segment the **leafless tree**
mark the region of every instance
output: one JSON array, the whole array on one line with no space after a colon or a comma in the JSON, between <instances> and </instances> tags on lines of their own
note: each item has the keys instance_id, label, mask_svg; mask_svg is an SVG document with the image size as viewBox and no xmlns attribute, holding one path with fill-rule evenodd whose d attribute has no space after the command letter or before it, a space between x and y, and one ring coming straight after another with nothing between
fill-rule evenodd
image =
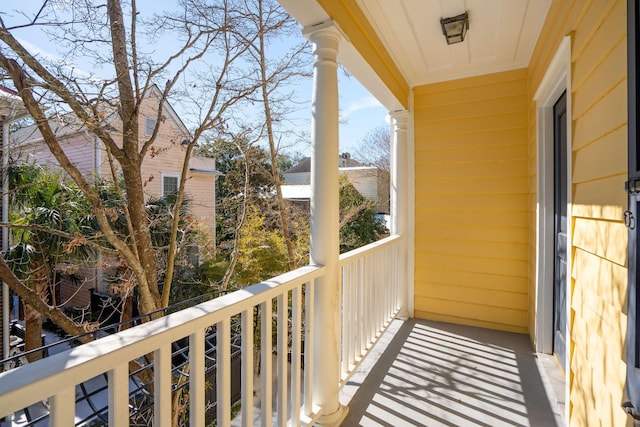
<instances>
[{"instance_id":1,"label":"leafless tree","mask_svg":"<svg viewBox=\"0 0 640 427\"><path fill-rule=\"evenodd\" d=\"M356 149L355 156L361 161L367 164L378 168L383 171L390 172L390 128L388 124L384 124L375 128L365 135Z\"/></svg>"},{"instance_id":2,"label":"leafless tree","mask_svg":"<svg viewBox=\"0 0 640 427\"><path fill-rule=\"evenodd\" d=\"M282 181L278 166L278 155L283 134L283 130L278 126L284 119L291 103L291 92L283 95L282 88L297 78L311 75L310 60L306 43L297 44L277 61L272 63L268 61L268 43L278 41L271 39L275 36L299 31L297 24L274 0L254 0L252 21L259 36L248 51L259 65L260 90L259 94L264 113L264 123L261 127L267 139L271 161L271 172L273 177L277 206L280 217L280 225L287 249L288 261L290 270L297 268L297 263L286 203L283 197L281 185ZM267 29L274 27L281 29L277 34Z\"/></svg>"},{"instance_id":3,"label":"leafless tree","mask_svg":"<svg viewBox=\"0 0 640 427\"><path fill-rule=\"evenodd\" d=\"M106 4L87 0L70 0L61 3L44 0L38 14L10 26L0 15L0 71L18 92L50 151L64 170L79 187L90 202L101 232L101 240L90 243L107 252L117 252L134 274L141 314L154 313L168 304L174 265L180 208L188 172L189 158L199 138L206 133L224 132L229 128L231 112L262 86L260 66L247 53L261 37L247 18L253 12L249 3L239 0L179 0L171 10L154 13L139 9L136 1L107 0ZM159 128L164 119L166 102L171 100L192 112L191 137L187 142L173 219L164 283L160 282L145 204L144 184L140 166L145 158L152 155ZM122 195L128 233L116 233L112 218L92 180L83 174L71 160L51 123L52 115L72 115L83 129L97 137L106 148L115 174L121 174L123 179ZM57 308L45 302L11 272L4 260L0 258L0 276L21 298L58 324L68 333L76 335L85 331L86 325L76 324ZM20 41L19 31L40 31L54 42L60 51L54 59L32 50ZM142 102L150 96L155 86L159 89L155 126L150 136L144 136L140 126ZM88 70L81 71L73 62L80 60L88 64Z\"/></svg>"}]
</instances>

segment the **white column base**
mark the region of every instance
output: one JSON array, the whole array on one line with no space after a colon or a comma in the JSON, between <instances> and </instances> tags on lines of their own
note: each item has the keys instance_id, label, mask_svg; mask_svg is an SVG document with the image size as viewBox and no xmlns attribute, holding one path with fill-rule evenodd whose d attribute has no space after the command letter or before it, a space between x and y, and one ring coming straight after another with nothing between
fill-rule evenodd
<instances>
[{"instance_id":1,"label":"white column base","mask_svg":"<svg viewBox=\"0 0 640 427\"><path fill-rule=\"evenodd\" d=\"M339 427L345 419L348 414L349 410L348 406L340 405L337 411L331 414L323 415L316 421L315 425L319 426L334 427Z\"/></svg>"},{"instance_id":2,"label":"white column base","mask_svg":"<svg viewBox=\"0 0 640 427\"><path fill-rule=\"evenodd\" d=\"M403 308L397 313L396 317L397 319L405 321L411 318L411 316L407 308Z\"/></svg>"}]
</instances>

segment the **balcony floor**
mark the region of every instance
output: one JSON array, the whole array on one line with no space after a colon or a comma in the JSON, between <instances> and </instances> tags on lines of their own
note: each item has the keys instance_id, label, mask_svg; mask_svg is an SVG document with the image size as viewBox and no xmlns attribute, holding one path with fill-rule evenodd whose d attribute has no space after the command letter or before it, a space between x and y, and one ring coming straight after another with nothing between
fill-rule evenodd
<instances>
[{"instance_id":1,"label":"balcony floor","mask_svg":"<svg viewBox=\"0 0 640 427\"><path fill-rule=\"evenodd\" d=\"M342 426L537 426L546 427L563 425L562 416L563 406L558 406L550 380L542 371L542 363L534 352L528 336L524 335L415 319L405 321L395 320L377 345L342 390L341 403L349 406L349 413Z\"/></svg>"}]
</instances>

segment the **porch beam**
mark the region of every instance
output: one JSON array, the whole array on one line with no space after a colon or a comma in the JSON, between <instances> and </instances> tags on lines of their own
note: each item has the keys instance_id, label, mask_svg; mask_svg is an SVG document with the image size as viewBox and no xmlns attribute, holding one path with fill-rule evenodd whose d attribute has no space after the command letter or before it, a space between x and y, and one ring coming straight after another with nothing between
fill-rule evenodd
<instances>
[{"instance_id":1,"label":"porch beam","mask_svg":"<svg viewBox=\"0 0 640 427\"><path fill-rule=\"evenodd\" d=\"M312 43L314 59L313 91L312 95L311 206L310 224L311 230L310 259L311 265L325 265L325 273L316 283L314 294L315 306L313 323L314 333L313 403L321 408L321 415L317 422L321 425L339 426L348 410L339 403L340 360L339 321L340 288L339 283L339 173L338 168L339 146L338 142L339 128L337 58L340 41L343 37L342 33L331 20L304 28L303 33Z\"/></svg>"},{"instance_id":2,"label":"porch beam","mask_svg":"<svg viewBox=\"0 0 640 427\"><path fill-rule=\"evenodd\" d=\"M407 236L409 228L408 218L409 200L408 171L409 167L407 142L407 126L409 117L408 110L390 112L392 128L391 143L391 186L390 190L391 216L391 234L402 236L398 257L399 261L397 278L398 282L398 302L399 308L398 317L405 318L410 317L408 294L407 255Z\"/></svg>"}]
</instances>

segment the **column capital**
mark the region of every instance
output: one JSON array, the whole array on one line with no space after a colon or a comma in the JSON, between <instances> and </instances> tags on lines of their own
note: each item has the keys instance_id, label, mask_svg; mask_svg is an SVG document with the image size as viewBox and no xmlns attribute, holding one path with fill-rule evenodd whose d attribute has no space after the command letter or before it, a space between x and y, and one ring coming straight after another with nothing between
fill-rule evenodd
<instances>
[{"instance_id":1,"label":"column capital","mask_svg":"<svg viewBox=\"0 0 640 427\"><path fill-rule=\"evenodd\" d=\"M303 28L302 33L303 36L313 43L320 43L324 40L327 41L333 39L334 42L340 42L341 39L348 40L345 34L333 20L327 20Z\"/></svg>"},{"instance_id":2,"label":"column capital","mask_svg":"<svg viewBox=\"0 0 640 427\"><path fill-rule=\"evenodd\" d=\"M395 110L397 111L393 111L389 112L389 115L393 122L395 126L401 126L405 129L409 119L409 111L407 110Z\"/></svg>"}]
</instances>

